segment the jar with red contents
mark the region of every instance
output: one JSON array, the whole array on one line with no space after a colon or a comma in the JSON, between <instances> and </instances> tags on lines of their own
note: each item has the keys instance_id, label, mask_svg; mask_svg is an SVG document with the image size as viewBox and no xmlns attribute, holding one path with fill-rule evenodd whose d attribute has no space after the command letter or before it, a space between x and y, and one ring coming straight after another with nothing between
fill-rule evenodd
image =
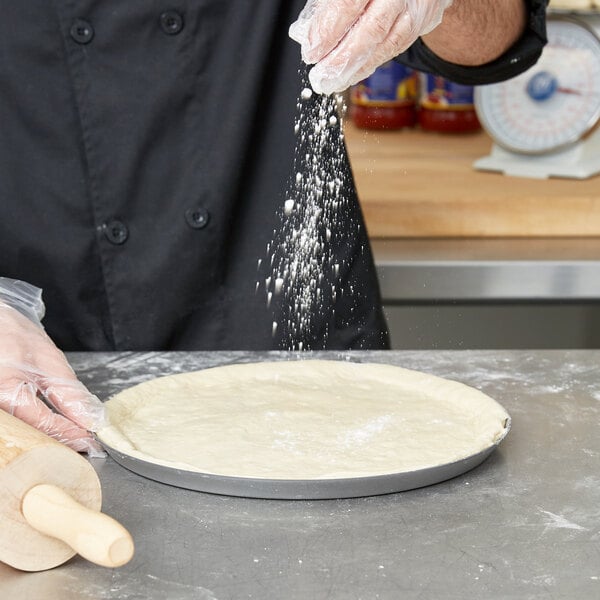
<instances>
[{"instance_id":1,"label":"jar with red contents","mask_svg":"<svg viewBox=\"0 0 600 600\"><path fill-rule=\"evenodd\" d=\"M351 108L351 118L357 127L372 129L398 129L415 125L417 120L416 107L418 76L414 71L394 61L389 61L380 67L369 77L352 87L350 96Z\"/></svg>"},{"instance_id":2,"label":"jar with red contents","mask_svg":"<svg viewBox=\"0 0 600 600\"><path fill-rule=\"evenodd\" d=\"M422 129L431 131L456 133L476 131L481 128L474 108L473 87L454 83L440 76L422 73L420 77L420 85L418 119Z\"/></svg>"}]
</instances>

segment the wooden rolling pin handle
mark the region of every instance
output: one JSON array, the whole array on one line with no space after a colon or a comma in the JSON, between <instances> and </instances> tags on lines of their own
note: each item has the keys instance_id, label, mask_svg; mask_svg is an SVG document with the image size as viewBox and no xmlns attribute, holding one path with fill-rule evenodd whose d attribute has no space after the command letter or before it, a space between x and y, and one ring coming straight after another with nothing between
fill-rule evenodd
<instances>
[{"instance_id":1,"label":"wooden rolling pin handle","mask_svg":"<svg viewBox=\"0 0 600 600\"><path fill-rule=\"evenodd\" d=\"M122 525L107 515L84 507L59 487L47 484L41 484L29 489L22 499L21 510L28 523L39 532L59 539L67 544L84 558L101 566L112 567L122 566L130 560L134 552L134 545L130 534Z\"/></svg>"}]
</instances>

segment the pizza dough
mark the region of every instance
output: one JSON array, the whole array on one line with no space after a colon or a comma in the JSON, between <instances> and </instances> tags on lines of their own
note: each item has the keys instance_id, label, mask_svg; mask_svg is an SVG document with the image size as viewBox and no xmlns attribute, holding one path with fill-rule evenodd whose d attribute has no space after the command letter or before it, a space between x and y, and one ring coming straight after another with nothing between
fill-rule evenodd
<instances>
[{"instance_id":1,"label":"pizza dough","mask_svg":"<svg viewBox=\"0 0 600 600\"><path fill-rule=\"evenodd\" d=\"M401 473L447 464L475 454L494 445L505 435L510 419L506 411L496 402L481 392L462 384L418 372L381 364L334 361L300 360L231 365L159 378L137 385L114 396L106 404L111 425L98 432L99 439L114 449L146 461L185 470L232 477L301 480L352 478Z\"/></svg>"}]
</instances>

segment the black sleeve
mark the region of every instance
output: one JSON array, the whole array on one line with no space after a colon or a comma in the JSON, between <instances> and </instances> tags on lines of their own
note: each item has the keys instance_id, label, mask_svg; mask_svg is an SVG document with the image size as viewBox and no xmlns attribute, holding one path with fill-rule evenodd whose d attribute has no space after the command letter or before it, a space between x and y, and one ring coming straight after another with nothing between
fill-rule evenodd
<instances>
[{"instance_id":1,"label":"black sleeve","mask_svg":"<svg viewBox=\"0 0 600 600\"><path fill-rule=\"evenodd\" d=\"M472 67L459 65L445 61L432 52L420 39L405 52L396 58L398 62L417 70L440 75L454 82L467 85L478 85L502 81L513 77L525 71L537 61L547 40L546 35L546 8L549 0L526 0L529 13L527 26L523 35L507 52L497 59L484 65Z\"/></svg>"}]
</instances>

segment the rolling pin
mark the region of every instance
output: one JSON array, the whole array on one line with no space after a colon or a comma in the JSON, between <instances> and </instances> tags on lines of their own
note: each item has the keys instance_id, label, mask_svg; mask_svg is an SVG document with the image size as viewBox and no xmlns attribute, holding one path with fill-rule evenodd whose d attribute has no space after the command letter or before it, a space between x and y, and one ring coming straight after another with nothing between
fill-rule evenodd
<instances>
[{"instance_id":1,"label":"rolling pin","mask_svg":"<svg viewBox=\"0 0 600 600\"><path fill-rule=\"evenodd\" d=\"M109 567L118 567L129 561L135 551L132 538L125 528L112 518L100 512L101 504L101 487L97 474L87 460L69 448L0 409L0 561L20 570L29 571L45 570L64 563L77 553L94 563Z\"/></svg>"}]
</instances>

